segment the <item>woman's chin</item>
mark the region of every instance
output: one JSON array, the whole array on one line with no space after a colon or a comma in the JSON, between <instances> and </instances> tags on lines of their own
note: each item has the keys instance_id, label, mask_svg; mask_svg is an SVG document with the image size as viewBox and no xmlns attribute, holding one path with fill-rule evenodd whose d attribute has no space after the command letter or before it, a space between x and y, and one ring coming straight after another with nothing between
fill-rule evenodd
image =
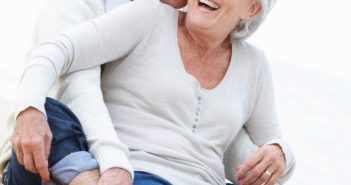
<instances>
[{"instance_id":1,"label":"woman's chin","mask_svg":"<svg viewBox=\"0 0 351 185\"><path fill-rule=\"evenodd\" d=\"M188 25L195 28L202 29L208 29L213 27L214 26L213 21L210 20L205 17L201 16L195 16L189 15L187 18L187 25Z\"/></svg>"},{"instance_id":2,"label":"woman's chin","mask_svg":"<svg viewBox=\"0 0 351 185\"><path fill-rule=\"evenodd\" d=\"M189 7L187 15L187 21L193 25L200 28L211 28L215 23L217 19L218 21L219 12L218 10L214 11L215 10L210 10L207 8L202 7L198 6L192 6L194 7Z\"/></svg>"}]
</instances>

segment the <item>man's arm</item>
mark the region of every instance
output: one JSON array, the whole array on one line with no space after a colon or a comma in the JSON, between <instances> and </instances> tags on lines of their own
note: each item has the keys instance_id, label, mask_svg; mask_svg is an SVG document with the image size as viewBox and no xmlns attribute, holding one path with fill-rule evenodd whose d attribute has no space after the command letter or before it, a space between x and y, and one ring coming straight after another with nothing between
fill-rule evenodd
<instances>
[{"instance_id":1,"label":"man's arm","mask_svg":"<svg viewBox=\"0 0 351 185\"><path fill-rule=\"evenodd\" d=\"M127 159L127 154L128 150L126 146L120 142L114 129L112 123L109 113L103 99L103 95L100 86L100 77L101 71L99 66L88 70L84 70L72 73L64 77L59 92L59 99L69 107L76 115L79 119L81 123L89 145L89 150L98 161L101 173L110 168L117 167L123 168L132 173L132 168ZM79 0L85 5L78 5L84 9L80 10L75 9L71 10L80 13L80 19L70 25L73 26L79 23L98 16L104 12L105 8L103 1L89 1ZM65 19L64 21L68 20L63 16L56 18L59 19ZM69 0L71 4L75 1ZM89 12L89 14L84 14L85 12ZM71 12L67 12L68 15Z\"/></svg>"},{"instance_id":2,"label":"man's arm","mask_svg":"<svg viewBox=\"0 0 351 185\"><path fill-rule=\"evenodd\" d=\"M100 67L76 72L64 77L61 85L59 98L68 105L81 121L84 130L87 136L91 152L95 157L99 163L101 173L110 168L117 167L123 168L132 173L132 169L127 159L126 154L128 150L119 140L115 132L107 109L103 101L102 94L100 87ZM79 23L95 17L103 13L105 9L103 1L64 0L62 1L50 1L43 11L40 15L37 24L33 45L36 45L69 28Z\"/></svg>"},{"instance_id":3,"label":"man's arm","mask_svg":"<svg viewBox=\"0 0 351 185\"><path fill-rule=\"evenodd\" d=\"M89 145L89 152L92 153L99 164L100 172L102 180L108 178L112 173L118 180L126 178L118 175L125 175L131 179L133 174L133 170L127 158L128 149L119 139L112 124L109 113L104 102L102 93L100 87L100 68L94 68L89 70L85 70L73 73L66 77L61 85L63 92L59 99L68 106L75 114L79 119L81 123Z\"/></svg>"},{"instance_id":4,"label":"man's arm","mask_svg":"<svg viewBox=\"0 0 351 185\"><path fill-rule=\"evenodd\" d=\"M98 56L90 52L99 50L100 45L91 44L93 40L104 45L114 44L102 36L107 33L100 33L102 30L115 32L106 28L115 28L115 29L131 26L135 32L142 34L146 32L140 30L147 30L145 24L135 24L134 21L148 24L140 19L153 20L145 14L152 16L152 6L157 4L145 4L145 0L132 4L129 8L136 6L145 7L144 5L151 6L144 9L145 11L138 11L132 12L134 16L125 15L124 12L115 11L113 15L122 18L117 22L113 22L114 27L108 22L108 17L100 18L96 21L80 25L77 29L72 30L43 45L32 53L30 59L32 62L27 67L22 77L19 92L18 104L16 110L17 119L14 135L12 139L16 152L20 154L19 162L32 172L38 170L44 180L47 180L47 164L48 152L43 151L50 151L51 137L51 133L45 118L45 111L43 107L48 91L54 83L56 77L61 73L66 73L88 68L109 61L118 57L115 52L110 53L107 51L101 53L97 52ZM121 32L125 35L117 35L120 37L114 39L115 43L122 43L125 38L129 39L134 38L133 42L126 42L130 45L123 45L119 54L122 54L137 43L140 36L131 37L125 36L129 32L124 32L122 28ZM53 16L65 16L70 17L70 14L66 14L59 11L52 11ZM60 3L69 3L63 7L72 7L75 13L77 7L71 5L72 1L58 1ZM58 26L58 22L53 21L57 25L52 25L51 29L55 30L55 28L65 30L64 27ZM32 126L38 127L35 132L30 131L34 129L23 129ZM80 19L68 19L68 21L74 22ZM75 51L80 48L87 48L84 50L79 50L84 52ZM71 66L73 58L75 62L73 67ZM52 4L58 3L57 1L53 1ZM42 18L50 17L49 14ZM105 48L117 48L111 46ZM82 33L85 35L79 37ZM86 32L81 31L86 29Z\"/></svg>"}]
</instances>

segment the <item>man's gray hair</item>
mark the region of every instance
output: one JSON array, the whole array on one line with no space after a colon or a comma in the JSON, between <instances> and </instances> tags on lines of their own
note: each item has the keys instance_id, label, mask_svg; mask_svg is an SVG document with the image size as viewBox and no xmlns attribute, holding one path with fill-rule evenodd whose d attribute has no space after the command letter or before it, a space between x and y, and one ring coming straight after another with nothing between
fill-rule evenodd
<instances>
[{"instance_id":1,"label":"man's gray hair","mask_svg":"<svg viewBox=\"0 0 351 185\"><path fill-rule=\"evenodd\" d=\"M268 14L274 5L276 1L277 0L257 0L259 1L261 5L261 9L259 13L254 18L247 21L243 21L239 23L231 34L232 41L233 40L244 40L250 36L255 32L265 19Z\"/></svg>"}]
</instances>

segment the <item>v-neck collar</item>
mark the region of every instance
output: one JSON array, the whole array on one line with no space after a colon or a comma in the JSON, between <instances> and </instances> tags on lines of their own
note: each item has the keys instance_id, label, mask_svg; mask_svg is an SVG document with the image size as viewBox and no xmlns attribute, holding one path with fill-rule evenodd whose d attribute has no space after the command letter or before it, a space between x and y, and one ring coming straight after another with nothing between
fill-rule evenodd
<instances>
[{"instance_id":1,"label":"v-neck collar","mask_svg":"<svg viewBox=\"0 0 351 185\"><path fill-rule=\"evenodd\" d=\"M173 29L174 31L171 36L175 39L175 44L177 61L179 62L179 69L190 83L196 84L197 88L203 92L210 93L215 92L223 88L228 82L233 75L238 65L238 53L237 55L239 49L238 44L236 42L232 42L232 52L229 65L225 74L221 81L214 87L210 89L205 88L201 86L201 84L198 79L191 74L186 71L183 60L181 56L181 51L179 46L178 27L179 11L176 11L175 16L177 16L173 25L175 29Z\"/></svg>"}]
</instances>

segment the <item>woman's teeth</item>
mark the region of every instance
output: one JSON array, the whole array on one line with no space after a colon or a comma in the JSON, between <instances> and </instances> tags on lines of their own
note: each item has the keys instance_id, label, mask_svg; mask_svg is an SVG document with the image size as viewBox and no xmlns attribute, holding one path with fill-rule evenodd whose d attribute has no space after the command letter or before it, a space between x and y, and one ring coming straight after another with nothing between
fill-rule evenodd
<instances>
[{"instance_id":1,"label":"woman's teeth","mask_svg":"<svg viewBox=\"0 0 351 185\"><path fill-rule=\"evenodd\" d=\"M202 6L208 8L212 10L216 10L219 9L219 5L210 0L200 0L200 6Z\"/></svg>"}]
</instances>

